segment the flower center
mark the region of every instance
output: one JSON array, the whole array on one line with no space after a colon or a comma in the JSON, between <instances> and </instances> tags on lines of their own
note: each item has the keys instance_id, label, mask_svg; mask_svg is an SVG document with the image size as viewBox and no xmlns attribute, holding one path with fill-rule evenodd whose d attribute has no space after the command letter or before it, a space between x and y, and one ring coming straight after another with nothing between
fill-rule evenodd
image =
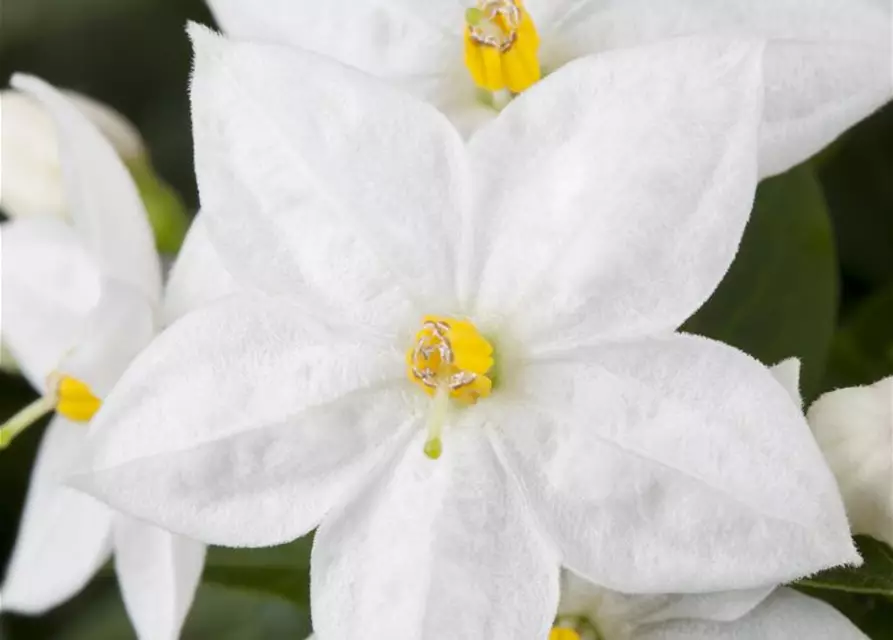
<instances>
[{"instance_id":1,"label":"flower center","mask_svg":"<svg viewBox=\"0 0 893 640\"><path fill-rule=\"evenodd\" d=\"M492 389L492 381L488 374L494 364L492 346L477 330L471 322L448 317L426 316L422 322L422 327L415 337L414 345L407 353L407 374L410 380L419 385L434 400L428 426L429 436L424 452L433 459L439 458L442 450L441 434L451 398L464 406L474 404L480 398L489 396Z\"/></svg>"},{"instance_id":2,"label":"flower center","mask_svg":"<svg viewBox=\"0 0 893 640\"><path fill-rule=\"evenodd\" d=\"M534 23L523 7L521 0L477 0L477 6L466 11L465 50L465 63L475 83L484 89L495 92L507 90L515 94L522 92L540 79L541 73L537 53L539 46L539 39Z\"/></svg>"},{"instance_id":3,"label":"flower center","mask_svg":"<svg viewBox=\"0 0 893 640\"><path fill-rule=\"evenodd\" d=\"M100 408L101 400L95 396L87 384L71 376L54 372L47 379L48 393L20 411L0 427L0 450L5 449L14 438L45 415L55 410L59 414L74 422L88 422Z\"/></svg>"},{"instance_id":4,"label":"flower center","mask_svg":"<svg viewBox=\"0 0 893 640\"><path fill-rule=\"evenodd\" d=\"M581 637L576 630L564 627L554 627L551 631L548 640L581 640Z\"/></svg>"}]
</instances>

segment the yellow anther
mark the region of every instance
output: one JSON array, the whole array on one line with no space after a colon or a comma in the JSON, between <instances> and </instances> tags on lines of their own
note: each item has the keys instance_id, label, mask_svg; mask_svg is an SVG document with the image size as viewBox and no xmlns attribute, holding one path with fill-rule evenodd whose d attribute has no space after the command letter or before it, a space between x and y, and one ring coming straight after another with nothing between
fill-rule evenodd
<instances>
[{"instance_id":1,"label":"yellow anther","mask_svg":"<svg viewBox=\"0 0 893 640\"><path fill-rule=\"evenodd\" d=\"M538 57L539 39L534 23L519 0L478 0L478 6L466 11L465 46L465 63L475 83L484 89L495 92L503 90L520 93L540 79L541 73Z\"/></svg>"},{"instance_id":2,"label":"yellow anther","mask_svg":"<svg viewBox=\"0 0 893 640\"><path fill-rule=\"evenodd\" d=\"M99 409L102 401L94 395L88 385L77 379L67 375L62 375L57 379L56 394L57 401L56 406L56 412L72 421L81 422L88 422Z\"/></svg>"},{"instance_id":3,"label":"yellow anther","mask_svg":"<svg viewBox=\"0 0 893 640\"><path fill-rule=\"evenodd\" d=\"M580 636L578 632L572 629L563 627L557 627L552 629L549 636L549 640L580 640Z\"/></svg>"}]
</instances>

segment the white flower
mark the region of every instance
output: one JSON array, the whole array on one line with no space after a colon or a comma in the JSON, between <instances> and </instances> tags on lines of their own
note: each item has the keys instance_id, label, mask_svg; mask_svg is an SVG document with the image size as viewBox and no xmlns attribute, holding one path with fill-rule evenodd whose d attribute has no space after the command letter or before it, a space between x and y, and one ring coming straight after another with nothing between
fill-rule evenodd
<instances>
[{"instance_id":1,"label":"white flower","mask_svg":"<svg viewBox=\"0 0 893 640\"><path fill-rule=\"evenodd\" d=\"M855 532L870 535L893 546L893 377L888 377L872 385L841 389L824 394L809 409L808 420L818 442L838 480L852 527Z\"/></svg>"},{"instance_id":2,"label":"white flower","mask_svg":"<svg viewBox=\"0 0 893 640\"><path fill-rule=\"evenodd\" d=\"M72 221L46 216L24 217L2 224L2 335L29 379L44 396L0 429L0 448L43 413L56 411L40 446L16 544L0 593L0 609L31 614L41 613L75 595L113 554L126 608L141 639L164 640L176 638L189 607L204 564L205 545L133 520L62 484L87 445L88 423L128 362L153 338L161 320L161 281L159 264L146 214L130 176L111 145L67 97L34 77L16 76L13 84L47 109L58 130L59 154Z\"/></svg>"},{"instance_id":3,"label":"white flower","mask_svg":"<svg viewBox=\"0 0 893 640\"><path fill-rule=\"evenodd\" d=\"M864 634L830 605L787 588L764 588L693 595L676 594L647 596L623 594L609 591L587 582L569 572L563 572L562 598L557 621L548 640L790 640L795 639L826 640L869 640Z\"/></svg>"},{"instance_id":4,"label":"white flower","mask_svg":"<svg viewBox=\"0 0 893 640\"><path fill-rule=\"evenodd\" d=\"M561 73L572 60L684 36L769 39L765 63L766 107L760 141L760 171L763 176L779 173L811 156L849 127L893 97L890 3L886 0L606 0L496 0L429 0L423 3L406 0L267 0L249 3L242 0L208 0L219 25L231 36L288 44L330 56L399 85L442 109L461 129L471 132L494 117L510 91L521 91L543 73ZM501 55L494 46L474 44L475 33L508 50ZM487 89L505 86L495 97L475 85L472 76Z\"/></svg>"},{"instance_id":5,"label":"white flower","mask_svg":"<svg viewBox=\"0 0 893 640\"><path fill-rule=\"evenodd\" d=\"M839 495L800 411L766 368L729 346L672 332L710 295L731 262L752 203L761 95L761 46L712 40L681 40L590 59L542 81L466 144L442 115L423 102L323 57L282 47L231 42L193 27L196 54L192 92L197 171L208 235L230 273L247 291L182 318L136 358L94 421L91 469L72 481L119 509L206 542L238 546L271 545L296 538L316 527L312 577L313 620L321 638L544 638L556 613L560 563L608 588L641 592L702 591L777 583L838 563L856 561Z\"/></svg>"},{"instance_id":6,"label":"white flower","mask_svg":"<svg viewBox=\"0 0 893 640\"><path fill-rule=\"evenodd\" d=\"M25 93L4 89L0 94L0 119L2 123L3 165L3 179L0 188L0 203L9 217L44 216L67 217L70 213L66 200L59 154L59 143L52 119L40 102ZM65 93L68 100L103 133L124 161L135 161L147 153L136 127L117 111L86 96L70 91Z\"/></svg>"}]
</instances>

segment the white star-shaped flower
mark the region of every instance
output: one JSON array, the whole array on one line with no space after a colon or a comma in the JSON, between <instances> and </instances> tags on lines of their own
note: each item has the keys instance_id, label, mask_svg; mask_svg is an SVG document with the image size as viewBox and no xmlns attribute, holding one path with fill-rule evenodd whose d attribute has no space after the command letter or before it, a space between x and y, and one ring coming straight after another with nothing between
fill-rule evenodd
<instances>
[{"instance_id":1,"label":"white star-shaped flower","mask_svg":"<svg viewBox=\"0 0 893 640\"><path fill-rule=\"evenodd\" d=\"M893 377L888 377L870 385L839 389L822 395L809 409L808 420L818 442L838 480L849 517L854 531L872 536L893 546Z\"/></svg>"},{"instance_id":2,"label":"white star-shaped flower","mask_svg":"<svg viewBox=\"0 0 893 640\"><path fill-rule=\"evenodd\" d=\"M313 617L321 638L337 639L544 638L555 616L561 563L606 588L637 592L703 591L775 584L834 564L856 561L839 493L799 409L766 368L734 348L674 331L714 290L731 262L752 204L762 95L762 45L709 39L679 40L588 59L540 82L466 143L436 109L373 78L319 56L273 45L231 42L193 26L196 54L192 91L197 174L209 239L244 292L184 317L149 346L127 371L95 420L91 468L72 481L119 509L206 542L237 546L271 545L296 538L318 526L312 558Z\"/></svg>"},{"instance_id":3,"label":"white star-shaped flower","mask_svg":"<svg viewBox=\"0 0 893 640\"><path fill-rule=\"evenodd\" d=\"M169 640L177 638L204 566L205 545L130 518L63 484L84 453L90 420L130 360L154 337L160 323L175 317L162 311L162 284L153 235L134 184L111 144L66 96L34 77L17 76L12 84L42 105L54 122L71 221L51 216L19 218L2 225L2 335L28 379L44 396L0 429L1 456L15 455L13 438L42 414L56 411L39 448L17 540L0 592L0 610L36 614L56 606L79 592L113 553L125 605L140 639ZM186 269L180 269L183 286L194 292L202 289Z\"/></svg>"},{"instance_id":4,"label":"white star-shaped flower","mask_svg":"<svg viewBox=\"0 0 893 640\"><path fill-rule=\"evenodd\" d=\"M764 66L766 106L760 138L760 175L777 174L808 158L893 96L893 18L888 0L672 0L476 0L429 0L423 3L404 0L267 0L247 3L242 0L208 0L219 25L234 37L288 44L327 55L394 83L437 106L467 133L496 117L498 109L545 74L559 74L579 59L684 36L767 39L768 43Z\"/></svg>"}]
</instances>

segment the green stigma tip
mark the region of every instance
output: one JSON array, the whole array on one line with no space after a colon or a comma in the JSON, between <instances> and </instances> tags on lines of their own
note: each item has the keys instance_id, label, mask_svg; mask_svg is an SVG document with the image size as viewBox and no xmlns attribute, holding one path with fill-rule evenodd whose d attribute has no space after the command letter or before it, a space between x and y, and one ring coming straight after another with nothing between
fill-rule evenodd
<instances>
[{"instance_id":1,"label":"green stigma tip","mask_svg":"<svg viewBox=\"0 0 893 640\"><path fill-rule=\"evenodd\" d=\"M442 442L440 438L434 438L426 442L424 446L424 452L431 460L438 460L442 453Z\"/></svg>"},{"instance_id":2,"label":"green stigma tip","mask_svg":"<svg viewBox=\"0 0 893 640\"><path fill-rule=\"evenodd\" d=\"M469 25L474 26L478 25L484 18L484 15L480 8L472 8L466 9L465 18Z\"/></svg>"}]
</instances>

